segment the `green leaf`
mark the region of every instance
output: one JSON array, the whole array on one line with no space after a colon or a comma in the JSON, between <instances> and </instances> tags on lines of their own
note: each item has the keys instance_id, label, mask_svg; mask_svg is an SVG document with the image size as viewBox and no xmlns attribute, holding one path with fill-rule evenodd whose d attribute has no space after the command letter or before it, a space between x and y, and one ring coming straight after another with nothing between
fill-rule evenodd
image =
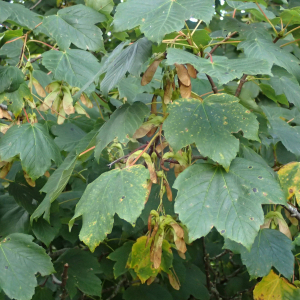
<instances>
[{"instance_id":1,"label":"green leaf","mask_svg":"<svg viewBox=\"0 0 300 300\"><path fill-rule=\"evenodd\" d=\"M7 101L8 107L13 113L17 118L21 112L23 107L24 107L24 99L28 101L33 102L33 98L29 88L28 87L25 82L21 84L17 90L11 93L7 92L0 94L0 102Z\"/></svg>"},{"instance_id":2,"label":"green leaf","mask_svg":"<svg viewBox=\"0 0 300 300\"><path fill-rule=\"evenodd\" d=\"M0 197L0 235L5 236L9 234L18 232L19 233L28 233L30 229L29 219L29 215L27 211L22 207L17 204L15 200L10 196L4 195Z\"/></svg>"},{"instance_id":3,"label":"green leaf","mask_svg":"<svg viewBox=\"0 0 300 300\"><path fill-rule=\"evenodd\" d=\"M205 276L204 274L196 265L189 263L190 264L185 264L186 270L186 275L184 281L180 281L181 286L179 290L178 291L172 288L169 289L174 299L174 300L178 300L189 299L191 295L195 297L195 299L206 300L210 298L209 294L205 286L206 282ZM178 276L177 272L176 272L177 276Z\"/></svg>"},{"instance_id":4,"label":"green leaf","mask_svg":"<svg viewBox=\"0 0 300 300\"><path fill-rule=\"evenodd\" d=\"M132 286L125 290L123 294L123 299L126 300L140 300L142 295L145 300L171 300L173 299L170 293L162 286L156 283L152 283L151 285L144 285Z\"/></svg>"},{"instance_id":5,"label":"green leaf","mask_svg":"<svg viewBox=\"0 0 300 300\"><path fill-rule=\"evenodd\" d=\"M300 101L299 97L300 91L300 87L295 77L290 74L283 69L280 70L279 68L273 68L272 73L277 76L275 76L271 77L269 82L275 91L276 95L280 95L284 94L289 102L294 104L299 110L300 108Z\"/></svg>"},{"instance_id":6,"label":"green leaf","mask_svg":"<svg viewBox=\"0 0 300 300\"><path fill-rule=\"evenodd\" d=\"M32 242L33 238L32 236L18 233L14 233L1 240L0 245L0 266L1 270L0 277L0 286L4 291L8 297L20 300L26 300L31 299L34 293L34 289L37 285L37 281L35 275L38 271L43 276L48 275L54 272L50 257L45 252L43 248Z\"/></svg>"},{"instance_id":7,"label":"green leaf","mask_svg":"<svg viewBox=\"0 0 300 300\"><path fill-rule=\"evenodd\" d=\"M61 125L54 125L51 127L51 131L56 137L54 140L55 142L61 150L70 151L71 151L76 147L78 143L86 134L84 131L74 124L70 123L65 123Z\"/></svg>"},{"instance_id":8,"label":"green leaf","mask_svg":"<svg viewBox=\"0 0 300 300\"><path fill-rule=\"evenodd\" d=\"M101 153L104 148L117 137L120 143L126 144L133 135L137 129L141 126L143 122L145 117L149 114L149 109L144 103L138 102L134 102L133 105L125 104L120 107L112 114L110 118L100 129L96 139L97 139L95 152L95 156L98 160Z\"/></svg>"},{"instance_id":9,"label":"green leaf","mask_svg":"<svg viewBox=\"0 0 300 300\"><path fill-rule=\"evenodd\" d=\"M300 22L300 7L294 7L290 9L286 9L280 14L280 18L281 18L284 24L290 24L288 25L299 24Z\"/></svg>"},{"instance_id":10,"label":"green leaf","mask_svg":"<svg viewBox=\"0 0 300 300\"><path fill-rule=\"evenodd\" d=\"M214 13L214 7L213 9L214 2L211 0L203 0L200 2L196 0L179 0L175 1L171 0L158 0L146 3L142 0L128 0L127 2L121 3L117 6L115 17L113 22L115 31L122 31L133 28L140 25L140 29L148 39L154 42L160 43L165 34L181 30L184 26L184 21L193 17L194 18L202 20L208 24L211 20Z\"/></svg>"},{"instance_id":11,"label":"green leaf","mask_svg":"<svg viewBox=\"0 0 300 300\"><path fill-rule=\"evenodd\" d=\"M281 119L283 113L284 108L262 106L262 108L267 117L268 120L271 126L270 130L270 134L281 141L287 150L297 155L300 155L300 126L291 126L286 122Z\"/></svg>"},{"instance_id":12,"label":"green leaf","mask_svg":"<svg viewBox=\"0 0 300 300\"><path fill-rule=\"evenodd\" d=\"M240 59L229 59L224 56L213 56L213 64L209 59L201 58L186 51L178 49L173 48L169 48L167 52L167 64L172 65L176 63L180 64L184 64L188 63L193 65L199 73L205 73L213 77L217 78L220 84L224 84L236 78L240 78L245 72L250 75L263 74L267 74L272 75L271 70L272 64L265 60L256 58L260 56L250 59L246 58Z\"/></svg>"},{"instance_id":13,"label":"green leaf","mask_svg":"<svg viewBox=\"0 0 300 300\"><path fill-rule=\"evenodd\" d=\"M83 219L83 224L79 238L93 251L105 238L107 234L111 232L115 213L121 218L132 224L135 222L144 207L144 203L148 195L147 184L149 177L149 171L141 165L137 165L123 169L116 169L102 174L94 181L88 185L82 197L76 207L75 214L69 223L72 225L77 217L82 215Z\"/></svg>"},{"instance_id":14,"label":"green leaf","mask_svg":"<svg viewBox=\"0 0 300 300\"><path fill-rule=\"evenodd\" d=\"M66 288L71 298L75 296L77 292L77 288L85 294L90 295L101 296L102 286L101 280L99 278L96 274L101 273L99 264L96 257L95 257L89 252L74 248L66 251L63 255L61 255L55 263L55 268L59 275L61 274L66 263L69 265L68 270L68 279L66 284Z\"/></svg>"},{"instance_id":15,"label":"green leaf","mask_svg":"<svg viewBox=\"0 0 300 300\"><path fill-rule=\"evenodd\" d=\"M1 67L0 65L0 94L4 92L8 92L10 93L15 91L18 90L19 86L24 82L24 75L21 70L16 67L9 66Z\"/></svg>"},{"instance_id":16,"label":"green leaf","mask_svg":"<svg viewBox=\"0 0 300 300\"><path fill-rule=\"evenodd\" d=\"M109 57L105 62L102 68L102 73L107 72L104 78L100 84L101 91L106 94L124 77L127 72L135 76L139 76L143 65L151 55L152 43L147 40L146 38L142 38L137 41L123 50L124 44L120 48L116 48L114 52Z\"/></svg>"},{"instance_id":17,"label":"green leaf","mask_svg":"<svg viewBox=\"0 0 300 300\"><path fill-rule=\"evenodd\" d=\"M90 53L86 51L72 49L68 49L64 52L52 50L43 53L42 56L43 57L42 62L44 66L52 72L56 80L63 80L72 86L78 87L82 87L88 80L95 77L95 74L100 70L100 65L95 57Z\"/></svg>"},{"instance_id":18,"label":"green leaf","mask_svg":"<svg viewBox=\"0 0 300 300\"><path fill-rule=\"evenodd\" d=\"M25 8L23 5L11 3L3 1L0 1L0 9L1 13L0 18L0 22L2 23L7 20L14 24L18 24L18 25L26 27L30 29L34 29L36 25L38 25L42 20L39 15Z\"/></svg>"},{"instance_id":19,"label":"green leaf","mask_svg":"<svg viewBox=\"0 0 300 300\"><path fill-rule=\"evenodd\" d=\"M45 192L47 195L38 207L34 212L31 217L31 222L37 219L44 214L44 219L50 223L50 213L51 203L61 194L68 182L72 174L76 164L77 160L77 156L74 150L73 152L72 150L60 166L54 172L50 177L47 182L45 186L41 190L41 192Z\"/></svg>"},{"instance_id":20,"label":"green leaf","mask_svg":"<svg viewBox=\"0 0 300 300\"><path fill-rule=\"evenodd\" d=\"M198 164L191 166L178 176L173 187L177 189L178 193L175 202L175 212L179 214L180 219L187 227L189 231L189 239L192 241L206 235L214 225L223 236L242 244L249 250L260 228L264 221L261 204L267 204L274 203L282 204L286 203L284 195L278 183L269 172L260 164L240 158L236 158L232 163L228 173L224 171L222 167L209 164Z\"/></svg>"},{"instance_id":21,"label":"green leaf","mask_svg":"<svg viewBox=\"0 0 300 300\"><path fill-rule=\"evenodd\" d=\"M41 176L50 168L52 160L59 164L61 163L61 158L59 150L43 125L38 123L17 125L11 127L0 141L0 159L6 161L13 158L18 155L20 156L22 167L31 178L35 180Z\"/></svg>"},{"instance_id":22,"label":"green leaf","mask_svg":"<svg viewBox=\"0 0 300 300\"><path fill-rule=\"evenodd\" d=\"M126 267L127 262L129 255L131 252L132 247L134 243L133 241L129 241L129 242L124 243L121 247L117 248L114 252L109 255L108 258L116 262L113 269L114 271L114 277L117 278L127 272L128 270Z\"/></svg>"},{"instance_id":23,"label":"green leaf","mask_svg":"<svg viewBox=\"0 0 300 300\"><path fill-rule=\"evenodd\" d=\"M48 300L52 300L54 299L52 295L53 293L50 289L43 287L38 286L35 290L35 293L32 299L33 300L41 300L39 299Z\"/></svg>"},{"instance_id":24,"label":"green leaf","mask_svg":"<svg viewBox=\"0 0 300 300\"><path fill-rule=\"evenodd\" d=\"M104 49L101 29L93 24L106 21L106 17L100 13L89 7L79 4L58 10L58 14L44 17L43 23L40 28L45 32L47 32L49 36L55 39L61 51L62 50L66 50L70 47L71 43L81 49L95 51L103 51Z\"/></svg>"},{"instance_id":25,"label":"green leaf","mask_svg":"<svg viewBox=\"0 0 300 300\"><path fill-rule=\"evenodd\" d=\"M202 102L196 99L180 99L175 101L167 107L169 115L164 123L163 127L166 139L174 150L177 151L181 148L195 142L197 147L201 154L210 158L228 168L232 160L234 159L239 148L239 140L231 134L243 131L244 137L253 140L258 140L257 132L258 130L258 123L255 116L248 110L238 103L239 99L233 96L226 94L218 94L212 95L206 98Z\"/></svg>"},{"instance_id":26,"label":"green leaf","mask_svg":"<svg viewBox=\"0 0 300 300\"><path fill-rule=\"evenodd\" d=\"M257 57L266 61L271 65L275 64L276 65L286 69L287 71L291 73L298 78L300 78L300 67L299 65L300 61L293 55L289 53L275 44L270 40L260 37L252 39L248 38L247 40L239 43L237 50L244 49L245 56L251 59L257 59Z\"/></svg>"},{"instance_id":27,"label":"green leaf","mask_svg":"<svg viewBox=\"0 0 300 300\"><path fill-rule=\"evenodd\" d=\"M41 241L48 247L50 244L58 234L60 230L61 224L60 220L58 216L59 215L52 215L51 220L51 224L49 224L46 220L42 219L40 219L35 222L33 222L32 226L32 230L37 239Z\"/></svg>"},{"instance_id":28,"label":"green leaf","mask_svg":"<svg viewBox=\"0 0 300 300\"><path fill-rule=\"evenodd\" d=\"M273 299L286 300L298 300L300 296L300 290L293 285L289 283L286 279L280 277L279 275L275 274L273 270L271 270L268 276L264 277L255 287L253 294L253 300L266 300L271 298L269 297L273 297Z\"/></svg>"},{"instance_id":29,"label":"green leaf","mask_svg":"<svg viewBox=\"0 0 300 300\"><path fill-rule=\"evenodd\" d=\"M85 5L103 13L104 13L110 14L114 7L114 3L113 0L85 0Z\"/></svg>"},{"instance_id":30,"label":"green leaf","mask_svg":"<svg viewBox=\"0 0 300 300\"><path fill-rule=\"evenodd\" d=\"M258 234L251 248L250 252L244 247L242 245L234 246L235 253L237 249L241 256L243 264L246 265L248 272L252 278L262 277L268 275L272 267L275 267L279 273L290 279L293 274L294 266L294 257L291 251L292 249L292 241L281 232L273 229L262 229ZM225 243L224 248L229 245Z\"/></svg>"}]
</instances>

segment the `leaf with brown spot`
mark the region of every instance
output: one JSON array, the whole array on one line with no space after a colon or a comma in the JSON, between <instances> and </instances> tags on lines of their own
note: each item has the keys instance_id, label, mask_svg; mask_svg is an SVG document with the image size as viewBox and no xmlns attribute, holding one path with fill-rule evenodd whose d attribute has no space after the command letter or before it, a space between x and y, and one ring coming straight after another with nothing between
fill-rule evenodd
<instances>
[{"instance_id":1,"label":"leaf with brown spot","mask_svg":"<svg viewBox=\"0 0 300 300\"><path fill-rule=\"evenodd\" d=\"M151 82L156 71L159 65L162 60L154 60L150 66L149 66L145 72L142 77L141 84L143 86L144 86Z\"/></svg>"},{"instance_id":2,"label":"leaf with brown spot","mask_svg":"<svg viewBox=\"0 0 300 300\"><path fill-rule=\"evenodd\" d=\"M278 172L279 180L287 199L291 199L291 197L295 195L298 204L300 204L300 163L298 162L292 162L282 167Z\"/></svg>"},{"instance_id":3,"label":"leaf with brown spot","mask_svg":"<svg viewBox=\"0 0 300 300\"><path fill-rule=\"evenodd\" d=\"M269 274L262 279L255 287L253 292L254 300L300 300L300 290L293 285L289 283L286 279L279 276L271 270Z\"/></svg>"},{"instance_id":4,"label":"leaf with brown spot","mask_svg":"<svg viewBox=\"0 0 300 300\"><path fill-rule=\"evenodd\" d=\"M92 251L106 238L107 234L111 232L114 220L114 215L117 214L121 218L132 224L136 221L144 207L144 203L148 195L148 188L149 172L143 165L136 165L123 169L115 169L104 173L91 183L87 187L76 207L74 215L70 222L71 228L76 218L82 216L83 222L79 237ZM132 189L131 185L135 186ZM119 200L123 198L121 202Z\"/></svg>"}]
</instances>

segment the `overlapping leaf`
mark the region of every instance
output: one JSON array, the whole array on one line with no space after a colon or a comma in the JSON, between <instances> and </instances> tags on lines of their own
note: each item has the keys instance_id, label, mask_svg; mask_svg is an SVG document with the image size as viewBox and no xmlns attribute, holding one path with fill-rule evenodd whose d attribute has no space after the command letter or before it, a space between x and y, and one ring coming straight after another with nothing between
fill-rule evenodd
<instances>
[{"instance_id":1,"label":"overlapping leaf","mask_svg":"<svg viewBox=\"0 0 300 300\"><path fill-rule=\"evenodd\" d=\"M254 300L267 300L271 299L286 300L298 300L300 296L300 290L293 285L289 283L286 279L282 278L276 274L271 270L268 276L264 277L256 286L253 293L254 295Z\"/></svg>"},{"instance_id":2,"label":"overlapping leaf","mask_svg":"<svg viewBox=\"0 0 300 300\"><path fill-rule=\"evenodd\" d=\"M245 72L250 75L263 74L267 74L271 75L271 68L272 64L266 60L262 59L259 55L251 59L243 58L245 59L229 59L224 56L213 56L213 62L204 58L201 58L186 51L178 49L170 48L169 47L167 57L167 62L170 66L176 63L180 64L184 64L188 63L194 66L198 72L207 74L219 80L219 84L224 84L236 78L240 78Z\"/></svg>"},{"instance_id":3,"label":"overlapping leaf","mask_svg":"<svg viewBox=\"0 0 300 300\"><path fill-rule=\"evenodd\" d=\"M83 225L79 237L93 252L100 243L112 229L114 215L117 214L121 218L132 224L133 224L141 213L147 196L148 196L147 181L149 178L149 171L141 165L137 165L124 169L117 169L104 173L94 181L88 185L84 193L76 207L75 214L70 222L71 226L77 217L82 216L83 220Z\"/></svg>"},{"instance_id":4,"label":"overlapping leaf","mask_svg":"<svg viewBox=\"0 0 300 300\"><path fill-rule=\"evenodd\" d=\"M239 99L233 96L226 94L220 94L216 95L212 95L206 98L201 102L196 99L180 99L173 102L168 108L169 115L163 126L167 140L176 152L181 148L195 142L198 149L202 155L207 156L227 168L239 149L239 141L231 134L243 131L244 137L254 140L258 140L257 132L258 130L258 123L255 116L248 110L238 103Z\"/></svg>"},{"instance_id":5,"label":"overlapping leaf","mask_svg":"<svg viewBox=\"0 0 300 300\"><path fill-rule=\"evenodd\" d=\"M291 126L280 118L283 116L283 108L274 107L270 107L264 106L262 108L267 117L268 120L271 126L270 133L276 138L278 138L289 151L297 155L300 155L300 126Z\"/></svg>"},{"instance_id":6,"label":"overlapping leaf","mask_svg":"<svg viewBox=\"0 0 300 300\"><path fill-rule=\"evenodd\" d=\"M267 169L257 163L240 158L236 158L232 163L228 173L221 167L208 164L197 164L188 168L178 176L173 187L177 189L178 193L175 202L175 212L179 214L179 218L187 227L189 231L189 239L192 241L207 234L213 226L225 237L240 243L249 249L254 241L260 226L263 222L263 212L260 204L268 204L272 203L285 204L284 195L279 185Z\"/></svg>"},{"instance_id":7,"label":"overlapping leaf","mask_svg":"<svg viewBox=\"0 0 300 300\"><path fill-rule=\"evenodd\" d=\"M242 262L246 265L248 273L250 274L252 278L267 276L273 266L277 269L279 273L288 278L291 278L294 268L294 258L292 252L292 241L279 231L272 229L262 229L258 234L251 248L250 252L244 247L241 245L231 245L232 243L236 244L237 243L227 240L225 243L224 248L232 250L241 254Z\"/></svg>"},{"instance_id":8,"label":"overlapping leaf","mask_svg":"<svg viewBox=\"0 0 300 300\"><path fill-rule=\"evenodd\" d=\"M137 41L131 45L124 49L122 48L127 44L125 43L118 46L111 54L101 69L101 73L107 72L100 86L103 93L106 94L125 76L126 72L128 72L139 77L143 63L151 56L151 51L152 43L148 40L146 38L142 38Z\"/></svg>"},{"instance_id":9,"label":"overlapping leaf","mask_svg":"<svg viewBox=\"0 0 300 300\"><path fill-rule=\"evenodd\" d=\"M278 172L279 179L282 187L287 199L291 199L294 194L299 205L300 201L300 163L298 162L292 162L282 167Z\"/></svg>"},{"instance_id":10,"label":"overlapping leaf","mask_svg":"<svg viewBox=\"0 0 300 300\"><path fill-rule=\"evenodd\" d=\"M30 29L34 29L41 21L41 19L38 14L35 13L27 9L22 5L3 1L0 1L0 11L1 9L0 22L2 23L7 20L20 25L26 27Z\"/></svg>"},{"instance_id":11,"label":"overlapping leaf","mask_svg":"<svg viewBox=\"0 0 300 300\"><path fill-rule=\"evenodd\" d=\"M61 163L61 158L59 150L43 125L38 123L32 124L26 124L11 127L0 141L0 159L6 161L13 158L18 155L19 155L23 168L30 177L34 180L41 176L50 168L52 160L59 164Z\"/></svg>"},{"instance_id":12,"label":"overlapping leaf","mask_svg":"<svg viewBox=\"0 0 300 300\"><path fill-rule=\"evenodd\" d=\"M98 160L102 151L113 139L118 138L118 141L122 143L127 143L133 135L137 129L141 126L143 122L145 117L149 114L149 108L144 104L140 102L136 102L132 105L126 104L120 107L113 113L108 121L101 127L97 136L97 140L95 152L95 156Z\"/></svg>"},{"instance_id":13,"label":"overlapping leaf","mask_svg":"<svg viewBox=\"0 0 300 300\"><path fill-rule=\"evenodd\" d=\"M80 4L78 5L72 6L59 10L57 14L48 16L45 17L41 26L42 30L48 33L49 36L55 39L58 45L61 50L67 50L70 46L71 42L80 49L95 51L105 50L104 49L101 29L94 25L95 24L101 22L106 21L106 17L100 13L89 7Z\"/></svg>"},{"instance_id":14,"label":"overlapping leaf","mask_svg":"<svg viewBox=\"0 0 300 300\"><path fill-rule=\"evenodd\" d=\"M55 263L56 270L60 275L63 271L65 263L69 264L68 271L68 279L66 284L66 288L71 298L75 296L77 292L77 288L87 295L101 296L102 286L101 280L96 274L101 273L100 266L98 262L96 257L92 256L89 252L78 249L70 249L62 255L59 258Z\"/></svg>"},{"instance_id":15,"label":"overlapping leaf","mask_svg":"<svg viewBox=\"0 0 300 300\"><path fill-rule=\"evenodd\" d=\"M16 91L19 87L24 81L24 75L21 70L16 67L6 66L4 67L0 67L0 94L4 92L11 92L9 93Z\"/></svg>"},{"instance_id":16,"label":"overlapping leaf","mask_svg":"<svg viewBox=\"0 0 300 300\"><path fill-rule=\"evenodd\" d=\"M72 86L81 87L90 79L94 79L96 73L100 70L100 65L95 57L90 53L82 50L72 49L67 49L65 52L52 50L42 53L43 58L42 61L43 65L53 73L55 79L65 81Z\"/></svg>"},{"instance_id":17,"label":"overlapping leaf","mask_svg":"<svg viewBox=\"0 0 300 300\"><path fill-rule=\"evenodd\" d=\"M201 0L201 2L194 0L179 0L175 1L171 0L158 0L146 2L142 0L130 0L126 2L120 3L117 7L114 22L113 21L115 31L122 31L133 28L139 25L141 30L149 40L160 43L165 34L181 30L184 25L184 21L192 17L198 19L200 19L207 23L211 21L214 11L213 7L214 3L212 0Z\"/></svg>"},{"instance_id":18,"label":"overlapping leaf","mask_svg":"<svg viewBox=\"0 0 300 300\"><path fill-rule=\"evenodd\" d=\"M32 236L18 233L14 233L6 237L0 241L0 267L2 271L0 273L0 286L10 298L20 300L26 300L31 299L34 293L34 290L37 285L37 280L35 275L38 271L43 276L50 274L54 272L50 257L45 252L43 248L32 242L33 238Z\"/></svg>"}]
</instances>

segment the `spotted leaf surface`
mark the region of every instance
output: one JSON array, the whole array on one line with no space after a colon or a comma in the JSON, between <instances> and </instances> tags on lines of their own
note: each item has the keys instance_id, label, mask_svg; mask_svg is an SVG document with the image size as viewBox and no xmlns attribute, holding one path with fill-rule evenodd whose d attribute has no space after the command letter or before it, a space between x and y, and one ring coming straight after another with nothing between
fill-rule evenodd
<instances>
[{"instance_id":1,"label":"spotted leaf surface","mask_svg":"<svg viewBox=\"0 0 300 300\"><path fill-rule=\"evenodd\" d=\"M121 218L132 224L135 222L144 207L144 203L148 195L147 184L149 177L149 172L144 166L138 165L123 169L117 169L104 173L94 181L88 185L84 193L76 207L75 214L70 222L72 225L77 217L82 216L83 220L83 225L79 237L93 251L107 235L111 232L115 213Z\"/></svg>"},{"instance_id":2,"label":"spotted leaf surface","mask_svg":"<svg viewBox=\"0 0 300 300\"><path fill-rule=\"evenodd\" d=\"M211 0L176 0L178 1L171 0L155 0L151 1L135 0L130 0L119 4L117 7L115 17L113 24L116 31L121 31L133 28L139 25L141 30L149 40L160 43L165 34L181 30L184 26L184 21L192 17L198 19L200 19L207 23L211 21L214 11L213 4L215 3Z\"/></svg>"},{"instance_id":3,"label":"spotted leaf surface","mask_svg":"<svg viewBox=\"0 0 300 300\"><path fill-rule=\"evenodd\" d=\"M276 274L272 269L269 274L260 281L256 286L253 293L254 295L254 300L269 300L273 299L280 300L298 300L300 297L300 290L293 285L289 283L286 279L282 278Z\"/></svg>"},{"instance_id":4,"label":"spotted leaf surface","mask_svg":"<svg viewBox=\"0 0 300 300\"><path fill-rule=\"evenodd\" d=\"M282 167L278 172L280 182L287 199L291 199L295 194L298 205L300 202L300 163L298 162L292 162Z\"/></svg>"},{"instance_id":5,"label":"spotted leaf surface","mask_svg":"<svg viewBox=\"0 0 300 300\"><path fill-rule=\"evenodd\" d=\"M6 161L11 159L18 155L19 155L23 168L30 177L34 180L41 176L50 168L52 160L59 164L61 163L61 157L59 149L43 125L38 123L30 124L29 123L18 126L11 127L0 141L0 159Z\"/></svg>"},{"instance_id":6,"label":"spotted leaf surface","mask_svg":"<svg viewBox=\"0 0 300 300\"><path fill-rule=\"evenodd\" d=\"M175 202L175 212L179 214L179 218L187 227L189 231L189 237L191 241L206 235L214 226L223 236L242 244L249 249L253 243L261 225L263 224L264 220L261 204L268 204L272 203L283 204L285 203L284 195L278 183L269 172L269 171L260 164L241 158L236 158L232 163L228 174L222 167L209 164L197 164L188 168L178 176L173 186L178 192Z\"/></svg>"},{"instance_id":7,"label":"spotted leaf surface","mask_svg":"<svg viewBox=\"0 0 300 300\"><path fill-rule=\"evenodd\" d=\"M235 138L232 134L243 130L243 136L249 139L258 140L257 132L258 130L258 123L254 114L238 103L239 99L233 96L226 94L220 94L207 97L202 103L196 99L180 99L173 102L168 108L169 115L164 124L165 137L175 151L177 151L181 148L195 142L198 149L202 155L207 156L227 168L239 149L239 140Z\"/></svg>"},{"instance_id":8,"label":"spotted leaf surface","mask_svg":"<svg viewBox=\"0 0 300 300\"><path fill-rule=\"evenodd\" d=\"M81 49L87 49L93 51L97 51L104 50L104 48L101 29L94 25L107 20L106 17L102 14L89 7L82 5L73 6L58 10L58 14L54 15L46 16L41 27L43 31L47 32L49 36L55 39L58 45L61 50L66 50L70 47L71 43Z\"/></svg>"},{"instance_id":9,"label":"spotted leaf surface","mask_svg":"<svg viewBox=\"0 0 300 300\"><path fill-rule=\"evenodd\" d=\"M267 276L271 270L272 266L276 268L280 274L290 279L293 273L294 258L292 252L292 241L279 231L272 229L262 229L256 237L250 251L249 251L243 246L231 241L228 244L228 239L225 244L224 248L232 250L241 254L242 262L247 268L247 270L252 278ZM236 245L232 245L233 242Z\"/></svg>"},{"instance_id":10,"label":"spotted leaf surface","mask_svg":"<svg viewBox=\"0 0 300 300\"><path fill-rule=\"evenodd\" d=\"M10 299L26 300L31 299L34 293L37 282L35 275L38 271L43 276L50 274L55 272L49 256L45 252L43 248L32 242L33 238L32 236L18 233L15 233L8 236L0 241L0 286Z\"/></svg>"}]
</instances>

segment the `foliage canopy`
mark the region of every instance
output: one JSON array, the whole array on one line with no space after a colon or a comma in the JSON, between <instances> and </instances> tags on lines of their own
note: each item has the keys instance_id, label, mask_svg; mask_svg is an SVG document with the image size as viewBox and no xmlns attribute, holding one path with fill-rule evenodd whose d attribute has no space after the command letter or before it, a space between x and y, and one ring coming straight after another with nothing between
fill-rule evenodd
<instances>
[{"instance_id":1,"label":"foliage canopy","mask_svg":"<svg viewBox=\"0 0 300 300\"><path fill-rule=\"evenodd\" d=\"M300 14L300 0L123 0L45 0L5 1L0 0L0 296L0 300L111 299L137 300L143 297L150 300L209 300L228 299L237 300L300 299L300 211Z\"/></svg>"}]
</instances>

